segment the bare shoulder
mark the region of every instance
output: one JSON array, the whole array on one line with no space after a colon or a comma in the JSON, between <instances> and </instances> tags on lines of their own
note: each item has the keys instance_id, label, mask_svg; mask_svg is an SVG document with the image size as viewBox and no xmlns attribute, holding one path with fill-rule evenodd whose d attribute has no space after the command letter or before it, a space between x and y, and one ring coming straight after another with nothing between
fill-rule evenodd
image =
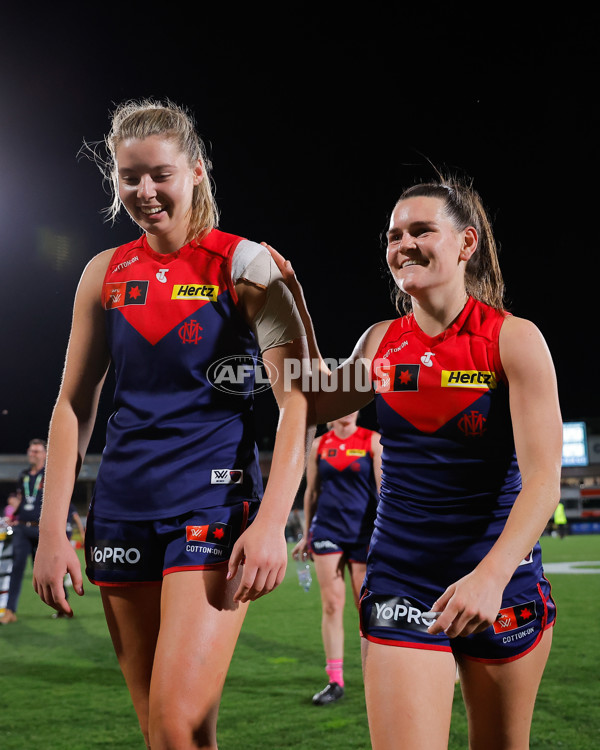
<instances>
[{"instance_id":1,"label":"bare shoulder","mask_svg":"<svg viewBox=\"0 0 600 750\"><path fill-rule=\"evenodd\" d=\"M500 358L509 378L511 373L527 370L530 372L538 367L544 367L551 362L551 356L545 340L540 330L532 321L514 316L508 316L505 320L500 331L499 342Z\"/></svg>"},{"instance_id":2,"label":"bare shoulder","mask_svg":"<svg viewBox=\"0 0 600 750\"><path fill-rule=\"evenodd\" d=\"M373 431L371 437L371 444L372 450L379 449L381 448L381 436L379 432Z\"/></svg>"},{"instance_id":3,"label":"bare shoulder","mask_svg":"<svg viewBox=\"0 0 600 750\"><path fill-rule=\"evenodd\" d=\"M103 278L109 266L111 260L117 248L110 248L99 253L92 258L85 267L83 274L86 275L86 274L95 276L101 274Z\"/></svg>"},{"instance_id":4,"label":"bare shoulder","mask_svg":"<svg viewBox=\"0 0 600 750\"><path fill-rule=\"evenodd\" d=\"M88 293L96 294L100 290L111 260L117 248L112 248L101 252L94 256L87 264L83 271L79 284L77 293L79 297Z\"/></svg>"},{"instance_id":5,"label":"bare shoulder","mask_svg":"<svg viewBox=\"0 0 600 750\"><path fill-rule=\"evenodd\" d=\"M357 356L362 357L369 360L373 360L381 342L392 321L393 320L386 320L374 324L365 331L357 343L356 350Z\"/></svg>"}]
</instances>

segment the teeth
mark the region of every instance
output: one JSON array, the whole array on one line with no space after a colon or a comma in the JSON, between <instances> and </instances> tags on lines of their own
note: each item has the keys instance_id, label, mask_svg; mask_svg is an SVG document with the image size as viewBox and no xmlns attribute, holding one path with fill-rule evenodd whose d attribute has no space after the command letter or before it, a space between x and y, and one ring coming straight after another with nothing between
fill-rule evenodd
<instances>
[{"instance_id":1,"label":"teeth","mask_svg":"<svg viewBox=\"0 0 600 750\"><path fill-rule=\"evenodd\" d=\"M154 207L150 208L146 207L142 207L142 212L148 215L151 215L159 212L163 210L163 208L161 207Z\"/></svg>"},{"instance_id":2,"label":"teeth","mask_svg":"<svg viewBox=\"0 0 600 750\"><path fill-rule=\"evenodd\" d=\"M413 260L408 260L402 264L402 268L407 267L407 266L418 265L419 263L417 261Z\"/></svg>"}]
</instances>

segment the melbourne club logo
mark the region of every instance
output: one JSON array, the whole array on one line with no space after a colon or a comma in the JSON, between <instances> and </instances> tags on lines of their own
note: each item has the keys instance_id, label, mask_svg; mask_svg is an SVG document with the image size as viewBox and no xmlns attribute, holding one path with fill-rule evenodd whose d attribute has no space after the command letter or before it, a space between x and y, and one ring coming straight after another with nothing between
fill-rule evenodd
<instances>
[{"instance_id":1,"label":"melbourne club logo","mask_svg":"<svg viewBox=\"0 0 600 750\"><path fill-rule=\"evenodd\" d=\"M197 344L202 338L200 333L203 329L196 320L188 320L178 330L178 334L183 344L191 344L189 343Z\"/></svg>"},{"instance_id":2,"label":"melbourne club logo","mask_svg":"<svg viewBox=\"0 0 600 750\"><path fill-rule=\"evenodd\" d=\"M457 422L458 427L466 437L480 437L486 432L486 418L479 412L472 409L469 413L465 412Z\"/></svg>"}]
</instances>

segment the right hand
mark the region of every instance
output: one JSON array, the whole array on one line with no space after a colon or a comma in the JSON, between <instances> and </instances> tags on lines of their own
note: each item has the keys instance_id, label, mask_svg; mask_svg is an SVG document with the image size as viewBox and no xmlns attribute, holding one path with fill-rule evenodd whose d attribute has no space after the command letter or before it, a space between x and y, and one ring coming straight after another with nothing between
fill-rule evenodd
<instances>
[{"instance_id":1,"label":"right hand","mask_svg":"<svg viewBox=\"0 0 600 750\"><path fill-rule=\"evenodd\" d=\"M305 537L302 537L297 543L293 549L291 555L294 560L301 560L312 559L312 556L310 552L310 548Z\"/></svg>"},{"instance_id":2,"label":"right hand","mask_svg":"<svg viewBox=\"0 0 600 750\"><path fill-rule=\"evenodd\" d=\"M66 575L70 574L74 591L80 596L84 595L81 567L78 557L65 533L57 538L48 539L41 535L34 562L33 579L33 588L45 604L68 616L72 616L73 612L65 596L63 580Z\"/></svg>"},{"instance_id":3,"label":"right hand","mask_svg":"<svg viewBox=\"0 0 600 750\"><path fill-rule=\"evenodd\" d=\"M233 598L235 602L246 602L253 601L275 589L284 579L287 563L287 546L285 542L284 529L277 524L273 525L261 518L259 513L256 520L243 532L234 545L228 566L227 580L232 580L236 575L241 565L243 570L241 580Z\"/></svg>"}]
</instances>

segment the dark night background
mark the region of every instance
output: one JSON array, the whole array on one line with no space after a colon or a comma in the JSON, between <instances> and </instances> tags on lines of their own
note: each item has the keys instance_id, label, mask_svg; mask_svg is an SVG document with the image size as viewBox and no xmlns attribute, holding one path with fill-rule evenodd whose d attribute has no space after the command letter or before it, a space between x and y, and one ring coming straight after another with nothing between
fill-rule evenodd
<instances>
[{"instance_id":1,"label":"dark night background","mask_svg":"<svg viewBox=\"0 0 600 750\"><path fill-rule=\"evenodd\" d=\"M598 188L597 43L592 34L597 21L573 6L570 15L497 17L491 5L486 19L448 5L429 18L414 11L364 11L326 19L308 5L285 5L271 15L225 8L221 18L199 11L182 12L177 5L132 10L86 12L85 6L67 4L26 16L13 10L2 18L0 53L0 357L0 453L25 453L28 438L46 435L51 410L58 391L76 285L86 263L95 253L134 238L138 229L124 216L113 228L103 222L100 210L110 202L95 165L76 156L83 141L100 140L109 127L108 115L114 104L128 98L167 97L192 109L209 150L223 230L270 242L291 259L304 285L324 356L346 357L361 333L374 322L394 316L382 263L381 235L398 192L413 180L433 174L428 162L472 176L494 220L511 312L535 321L546 337L556 365L564 420L600 417L597 380ZM271 405L264 397L258 407L265 410L263 441L274 426ZM103 449L103 424L99 424L89 452ZM110 394L104 393L99 422L110 414Z\"/></svg>"}]
</instances>

